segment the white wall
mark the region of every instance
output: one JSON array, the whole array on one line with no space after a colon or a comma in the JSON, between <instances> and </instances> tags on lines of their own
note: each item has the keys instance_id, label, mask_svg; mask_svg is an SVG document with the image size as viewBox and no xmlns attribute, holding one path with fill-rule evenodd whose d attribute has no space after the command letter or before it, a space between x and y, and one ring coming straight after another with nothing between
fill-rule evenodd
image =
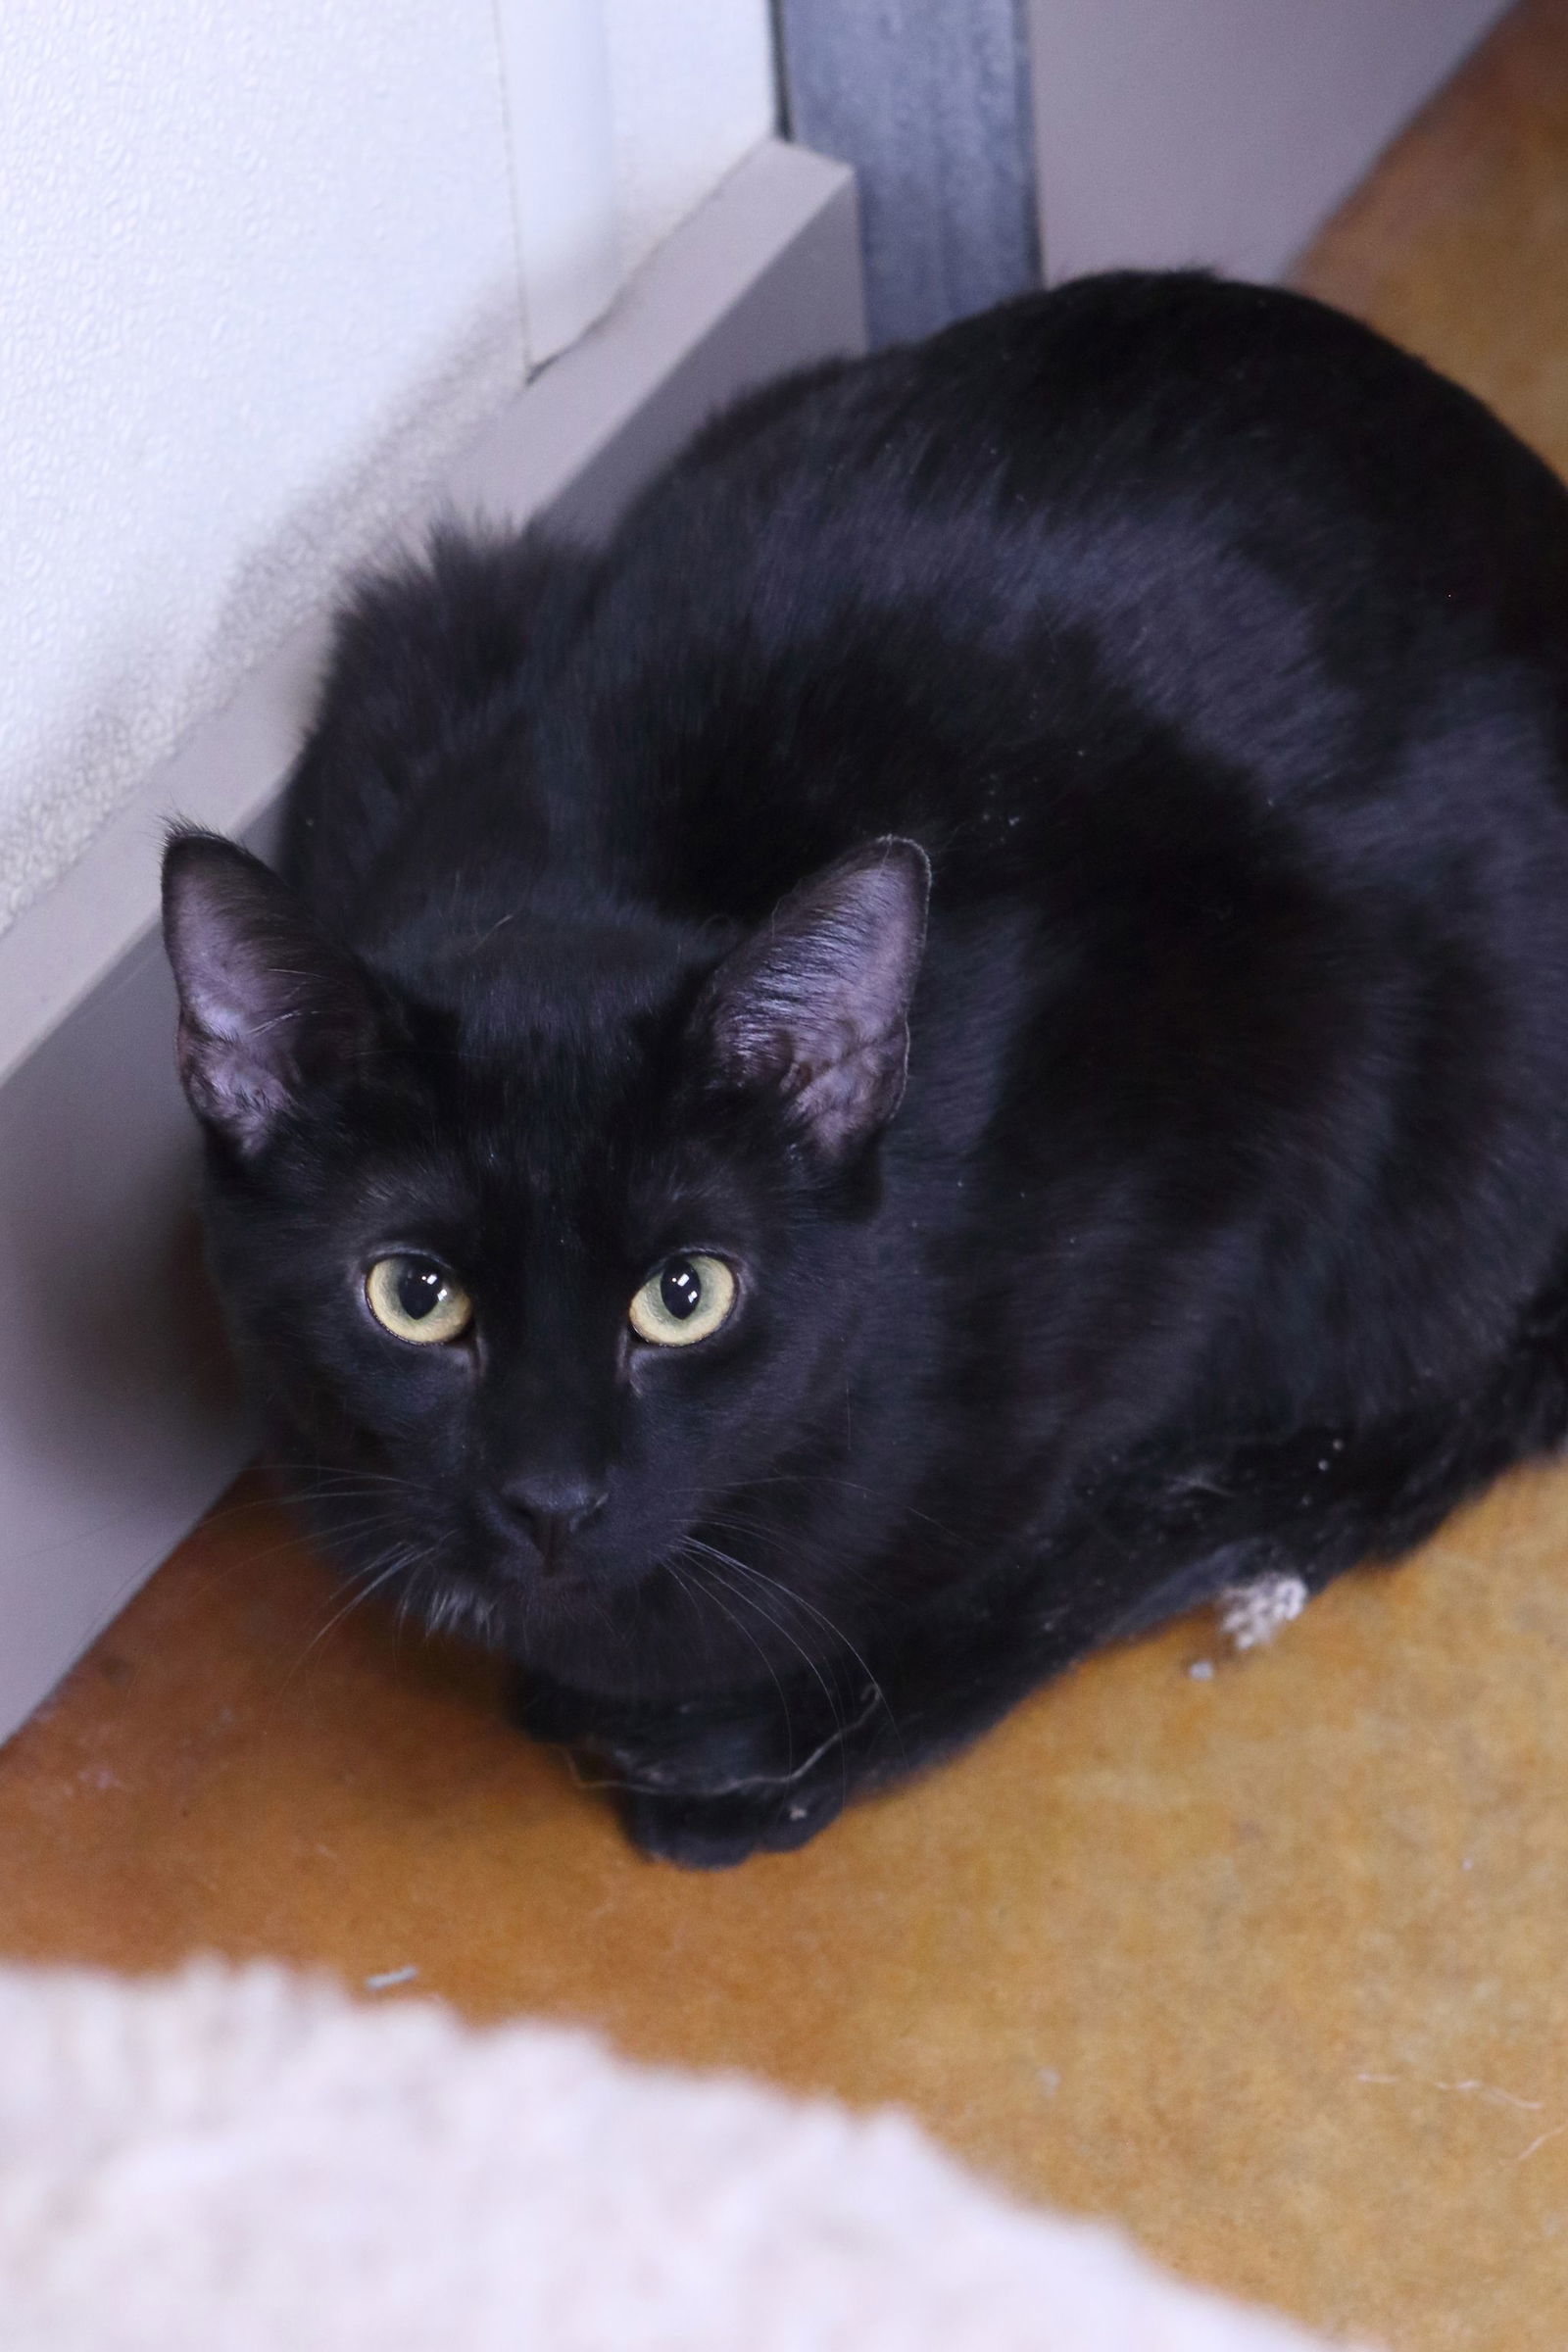
<instances>
[{"instance_id":1,"label":"white wall","mask_svg":"<svg viewBox=\"0 0 1568 2352\"><path fill-rule=\"evenodd\" d=\"M1100 268L1202 264L1261 279L1279 274L1388 140L1503 9L1507 0L1029 0L1042 231L1047 270L1053 282Z\"/></svg>"},{"instance_id":2,"label":"white wall","mask_svg":"<svg viewBox=\"0 0 1568 2352\"><path fill-rule=\"evenodd\" d=\"M622 266L632 270L686 217L737 161L773 127L777 109L767 0L603 0L609 58L615 185Z\"/></svg>"},{"instance_id":3,"label":"white wall","mask_svg":"<svg viewBox=\"0 0 1568 2352\"><path fill-rule=\"evenodd\" d=\"M0 20L0 923L46 887L171 748L386 529L526 371L525 245L513 207L520 176L514 136L550 93L504 88L498 31L550 8L593 9L594 0L4 0ZM606 0L601 36L608 77L614 233L622 263L636 264L770 127L773 111L765 0Z\"/></svg>"}]
</instances>

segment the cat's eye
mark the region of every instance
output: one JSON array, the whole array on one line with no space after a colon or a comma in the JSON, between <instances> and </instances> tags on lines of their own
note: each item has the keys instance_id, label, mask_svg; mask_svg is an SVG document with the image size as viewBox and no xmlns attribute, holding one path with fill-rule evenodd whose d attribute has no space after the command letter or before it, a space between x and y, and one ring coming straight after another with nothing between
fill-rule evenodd
<instances>
[{"instance_id":1,"label":"cat's eye","mask_svg":"<svg viewBox=\"0 0 1568 2352\"><path fill-rule=\"evenodd\" d=\"M366 1283L366 1299L375 1320L395 1338L417 1345L440 1345L461 1338L472 1320L472 1303L467 1293L439 1261L417 1254L397 1254L380 1258L370 1267Z\"/></svg>"},{"instance_id":2,"label":"cat's eye","mask_svg":"<svg viewBox=\"0 0 1568 2352\"><path fill-rule=\"evenodd\" d=\"M711 1336L729 1318L737 1296L735 1275L721 1259L706 1254L668 1258L638 1291L630 1305L629 1319L636 1336L651 1344L665 1347L684 1347Z\"/></svg>"}]
</instances>

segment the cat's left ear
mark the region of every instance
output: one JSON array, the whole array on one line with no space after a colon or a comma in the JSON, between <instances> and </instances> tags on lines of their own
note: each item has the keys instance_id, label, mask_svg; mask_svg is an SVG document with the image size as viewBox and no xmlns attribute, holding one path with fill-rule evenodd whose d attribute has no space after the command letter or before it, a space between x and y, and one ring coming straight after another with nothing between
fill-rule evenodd
<instances>
[{"instance_id":1,"label":"cat's left ear","mask_svg":"<svg viewBox=\"0 0 1568 2352\"><path fill-rule=\"evenodd\" d=\"M695 1013L710 1064L724 1085L781 1095L818 1152L831 1160L845 1159L890 1122L904 1094L908 1056L908 1012L923 946L931 868L924 852L912 841L890 835L852 853L791 892L765 926L724 959L707 983Z\"/></svg>"},{"instance_id":2,"label":"cat's left ear","mask_svg":"<svg viewBox=\"0 0 1568 2352\"><path fill-rule=\"evenodd\" d=\"M295 895L270 868L239 846L217 835L185 831L171 839L164 863L164 935L180 1001L177 1050L180 1080L196 1115L247 1156L263 1148L315 1085L339 1074L370 1050L377 1030L369 978L354 958L326 937Z\"/></svg>"}]
</instances>

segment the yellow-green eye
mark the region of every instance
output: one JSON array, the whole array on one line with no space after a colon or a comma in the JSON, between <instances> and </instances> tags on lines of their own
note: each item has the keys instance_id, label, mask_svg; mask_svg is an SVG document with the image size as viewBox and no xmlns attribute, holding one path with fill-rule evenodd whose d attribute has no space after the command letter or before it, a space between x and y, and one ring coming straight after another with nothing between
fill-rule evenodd
<instances>
[{"instance_id":1,"label":"yellow-green eye","mask_svg":"<svg viewBox=\"0 0 1568 2352\"><path fill-rule=\"evenodd\" d=\"M644 1285L632 1299L628 1317L636 1336L652 1344L668 1347L686 1346L710 1337L725 1322L733 1308L737 1287L733 1273L721 1259L707 1254L669 1258Z\"/></svg>"},{"instance_id":2,"label":"yellow-green eye","mask_svg":"<svg viewBox=\"0 0 1568 2352\"><path fill-rule=\"evenodd\" d=\"M379 1259L370 1267L366 1284L366 1298L373 1317L386 1331L401 1340L419 1345L438 1345L458 1339L473 1319L470 1297L447 1270L428 1256L398 1254Z\"/></svg>"}]
</instances>

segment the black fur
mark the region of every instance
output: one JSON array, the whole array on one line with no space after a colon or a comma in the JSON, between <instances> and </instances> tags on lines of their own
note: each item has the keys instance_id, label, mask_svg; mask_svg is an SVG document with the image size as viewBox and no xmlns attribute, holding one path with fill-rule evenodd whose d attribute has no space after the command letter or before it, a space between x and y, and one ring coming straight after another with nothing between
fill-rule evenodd
<instances>
[{"instance_id":1,"label":"black fur","mask_svg":"<svg viewBox=\"0 0 1568 2352\"><path fill-rule=\"evenodd\" d=\"M951 1749L1089 1647L1266 1570L1326 1578L1417 1543L1459 1498L1568 1428L1568 500L1546 470L1467 396L1348 320L1298 297L1182 275L1094 279L768 391L705 432L600 554L453 539L353 604L293 793L284 883L210 836L174 839L168 889L187 1087L209 1132L211 1250L242 1356L318 1528L349 1566L505 1644L518 1660L520 1718L619 1786L631 1834L651 1851L709 1864L810 1837L853 1791ZM434 1349L388 1339L365 1307L367 1265L400 1248L449 1264L477 1302L471 1333ZM730 1322L689 1350L634 1340L626 1304L665 1254L720 1256L740 1281Z\"/></svg>"}]
</instances>

